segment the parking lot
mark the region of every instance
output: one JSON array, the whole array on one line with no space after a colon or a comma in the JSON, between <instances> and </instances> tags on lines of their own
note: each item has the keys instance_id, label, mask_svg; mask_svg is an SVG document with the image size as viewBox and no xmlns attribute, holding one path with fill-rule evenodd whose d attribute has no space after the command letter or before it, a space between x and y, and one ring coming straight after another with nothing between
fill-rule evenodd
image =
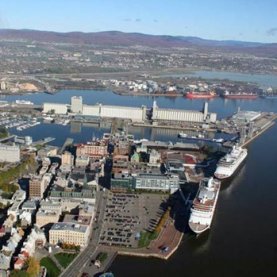
<instances>
[{"instance_id":1,"label":"parking lot","mask_svg":"<svg viewBox=\"0 0 277 277\"><path fill-rule=\"evenodd\" d=\"M146 230L153 231L164 211L162 203L167 199L167 195L159 194L132 194L110 193L109 194L103 221L102 231L100 237L100 244L109 246L132 247L137 247L138 245L139 233Z\"/></svg>"}]
</instances>

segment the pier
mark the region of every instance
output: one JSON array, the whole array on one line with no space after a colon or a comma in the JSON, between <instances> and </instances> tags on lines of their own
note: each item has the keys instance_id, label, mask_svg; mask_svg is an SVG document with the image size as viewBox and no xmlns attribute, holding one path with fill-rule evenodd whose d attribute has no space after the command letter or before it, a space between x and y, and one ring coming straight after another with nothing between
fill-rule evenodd
<instances>
[{"instance_id":1,"label":"pier","mask_svg":"<svg viewBox=\"0 0 277 277\"><path fill-rule=\"evenodd\" d=\"M8 141L15 138L15 135L13 135L3 138L0 139L0 143Z\"/></svg>"},{"instance_id":2,"label":"pier","mask_svg":"<svg viewBox=\"0 0 277 277\"><path fill-rule=\"evenodd\" d=\"M32 146L43 145L44 145L55 140L55 138L53 137L47 137L43 139L32 143Z\"/></svg>"},{"instance_id":3,"label":"pier","mask_svg":"<svg viewBox=\"0 0 277 277\"><path fill-rule=\"evenodd\" d=\"M60 149L58 154L61 155L64 151L66 148L67 147L73 144L74 140L75 139L69 138L67 138L63 145L61 149Z\"/></svg>"}]
</instances>

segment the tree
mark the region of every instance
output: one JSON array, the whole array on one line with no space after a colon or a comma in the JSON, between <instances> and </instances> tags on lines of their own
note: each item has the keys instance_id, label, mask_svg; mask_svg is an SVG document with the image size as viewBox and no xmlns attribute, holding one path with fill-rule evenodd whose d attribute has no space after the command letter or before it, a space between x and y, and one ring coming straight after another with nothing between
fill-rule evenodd
<instances>
[{"instance_id":1,"label":"tree","mask_svg":"<svg viewBox=\"0 0 277 277\"><path fill-rule=\"evenodd\" d=\"M30 277L35 277L39 274L40 268L39 260L38 262L34 257L30 257L27 261L27 267L28 265L27 272L28 273Z\"/></svg>"},{"instance_id":2,"label":"tree","mask_svg":"<svg viewBox=\"0 0 277 277\"><path fill-rule=\"evenodd\" d=\"M30 276L26 271L22 270L14 270L12 271L11 272L10 277L30 277Z\"/></svg>"}]
</instances>

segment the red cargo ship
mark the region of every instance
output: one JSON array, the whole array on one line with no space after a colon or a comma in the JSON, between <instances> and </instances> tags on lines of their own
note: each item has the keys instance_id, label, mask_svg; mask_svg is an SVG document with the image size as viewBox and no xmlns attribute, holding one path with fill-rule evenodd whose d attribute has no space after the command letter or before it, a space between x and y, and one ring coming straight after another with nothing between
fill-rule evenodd
<instances>
[{"instance_id":1,"label":"red cargo ship","mask_svg":"<svg viewBox=\"0 0 277 277\"><path fill-rule=\"evenodd\" d=\"M258 95L253 93L246 93L240 92L238 93L225 93L223 96L224 98L229 99L248 99L253 100L258 98Z\"/></svg>"},{"instance_id":2,"label":"red cargo ship","mask_svg":"<svg viewBox=\"0 0 277 277\"><path fill-rule=\"evenodd\" d=\"M186 93L185 97L189 99L208 99L215 98L217 95L215 93L211 92L189 92L187 93Z\"/></svg>"}]
</instances>

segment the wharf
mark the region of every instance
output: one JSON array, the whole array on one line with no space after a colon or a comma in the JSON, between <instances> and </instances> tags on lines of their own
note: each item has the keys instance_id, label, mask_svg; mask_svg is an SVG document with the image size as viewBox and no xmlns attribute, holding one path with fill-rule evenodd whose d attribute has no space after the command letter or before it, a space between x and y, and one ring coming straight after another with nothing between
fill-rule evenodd
<instances>
[{"instance_id":1,"label":"wharf","mask_svg":"<svg viewBox=\"0 0 277 277\"><path fill-rule=\"evenodd\" d=\"M0 139L0 143L3 142L8 141L15 138L15 135L10 135L12 136L5 137Z\"/></svg>"},{"instance_id":2,"label":"wharf","mask_svg":"<svg viewBox=\"0 0 277 277\"><path fill-rule=\"evenodd\" d=\"M255 135L250 138L249 138L240 146L243 147L244 147L250 143L256 138L266 131L268 129L274 125L276 123L273 121L269 121L271 122L267 122L262 129L258 131Z\"/></svg>"},{"instance_id":3,"label":"wharf","mask_svg":"<svg viewBox=\"0 0 277 277\"><path fill-rule=\"evenodd\" d=\"M142 144L140 145L145 146L149 148L164 148L168 149L169 148L173 150L199 150L200 148L197 144L193 143L182 143L178 142L173 144L174 143L170 143L158 141L144 141L140 143Z\"/></svg>"},{"instance_id":4,"label":"wharf","mask_svg":"<svg viewBox=\"0 0 277 277\"><path fill-rule=\"evenodd\" d=\"M44 145L55 140L55 138L53 137L47 137L43 139L32 143L32 146L43 145Z\"/></svg>"},{"instance_id":5,"label":"wharf","mask_svg":"<svg viewBox=\"0 0 277 277\"><path fill-rule=\"evenodd\" d=\"M195 131L199 132L201 130L199 126L198 127L190 126L170 125L156 125L144 123L132 123L131 125L135 127L142 127L166 129L181 130L186 130ZM218 130L215 128L205 128L205 131L210 132L215 132Z\"/></svg>"},{"instance_id":6,"label":"wharf","mask_svg":"<svg viewBox=\"0 0 277 277\"><path fill-rule=\"evenodd\" d=\"M73 144L74 140L75 139L69 138L67 138L63 145L61 149L60 149L58 154L60 154L60 155L64 152L65 148Z\"/></svg>"}]
</instances>

